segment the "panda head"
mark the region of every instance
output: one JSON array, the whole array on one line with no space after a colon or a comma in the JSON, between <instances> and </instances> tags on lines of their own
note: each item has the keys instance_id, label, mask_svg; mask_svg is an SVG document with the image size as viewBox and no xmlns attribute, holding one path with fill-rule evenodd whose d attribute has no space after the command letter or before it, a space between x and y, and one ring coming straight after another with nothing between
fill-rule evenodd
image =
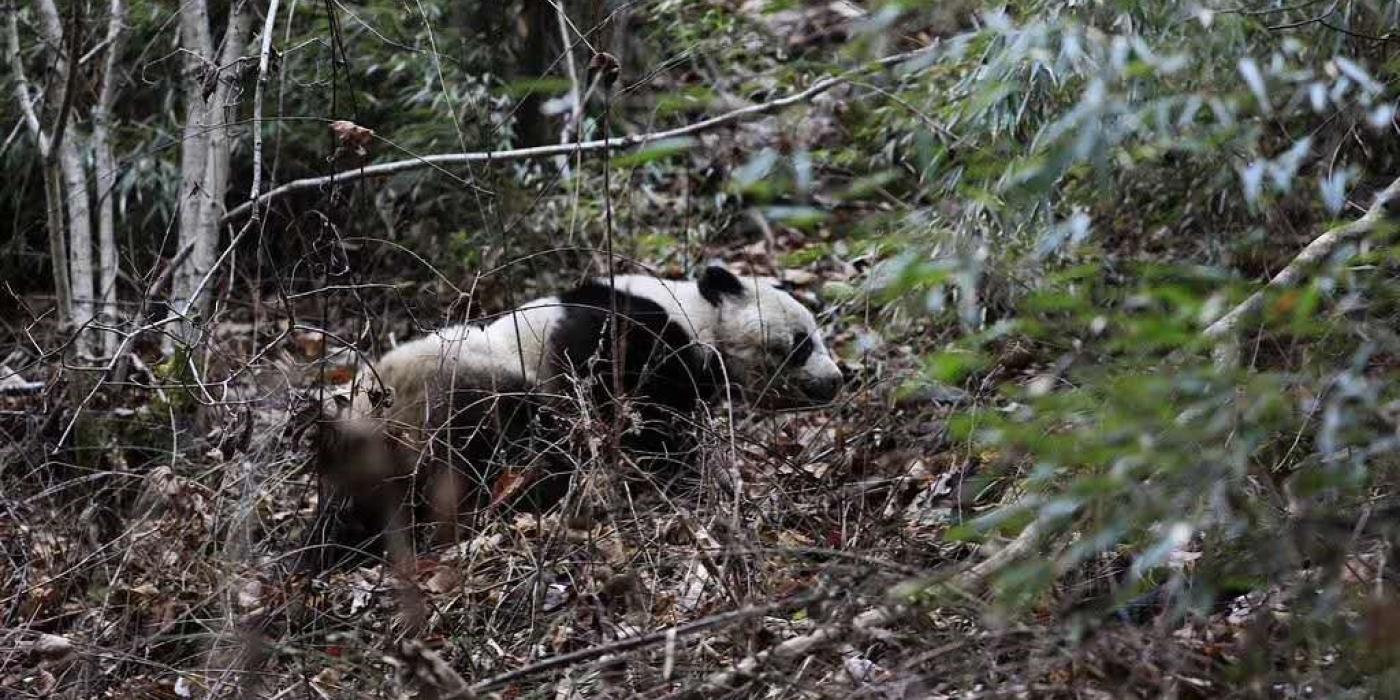
<instances>
[{"instance_id":1,"label":"panda head","mask_svg":"<svg viewBox=\"0 0 1400 700\"><path fill-rule=\"evenodd\" d=\"M362 377L347 384L319 387L306 393L303 398L307 406L302 416L315 439L318 472L356 490L367 490L393 474L395 464L390 426L385 414L393 404L394 390Z\"/></svg>"},{"instance_id":2,"label":"panda head","mask_svg":"<svg viewBox=\"0 0 1400 700\"><path fill-rule=\"evenodd\" d=\"M769 407L808 406L832 402L842 385L842 374L820 334L814 315L793 296L760 278L739 278L722 266L708 266L697 281L699 293L716 311L714 333L715 344L723 358L729 380L744 389L755 403Z\"/></svg>"}]
</instances>

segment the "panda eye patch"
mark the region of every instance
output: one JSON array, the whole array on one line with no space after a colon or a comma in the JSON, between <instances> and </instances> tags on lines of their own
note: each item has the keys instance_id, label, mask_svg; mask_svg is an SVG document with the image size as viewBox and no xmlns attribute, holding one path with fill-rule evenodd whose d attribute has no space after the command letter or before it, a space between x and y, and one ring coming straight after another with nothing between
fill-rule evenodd
<instances>
[{"instance_id":1,"label":"panda eye patch","mask_svg":"<svg viewBox=\"0 0 1400 700\"><path fill-rule=\"evenodd\" d=\"M812 341L811 334L799 331L793 334L791 350L788 355L790 364L803 365L814 351L814 345Z\"/></svg>"}]
</instances>

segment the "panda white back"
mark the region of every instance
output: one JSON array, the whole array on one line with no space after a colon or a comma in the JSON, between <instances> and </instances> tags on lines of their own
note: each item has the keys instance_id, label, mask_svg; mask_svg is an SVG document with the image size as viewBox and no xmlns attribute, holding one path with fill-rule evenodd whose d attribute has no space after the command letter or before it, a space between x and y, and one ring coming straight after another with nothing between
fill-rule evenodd
<instances>
[{"instance_id":1,"label":"panda white back","mask_svg":"<svg viewBox=\"0 0 1400 700\"><path fill-rule=\"evenodd\" d=\"M717 309L705 299L695 281L682 281L664 280L650 275L619 275L614 277L615 288L620 292L637 296L657 304L663 308L669 317L688 331L695 342L712 346L715 340L714 331L718 323ZM599 277L594 280L597 284L608 285L608 277Z\"/></svg>"},{"instance_id":2,"label":"panda white back","mask_svg":"<svg viewBox=\"0 0 1400 700\"><path fill-rule=\"evenodd\" d=\"M349 393L322 405L319 454L322 473L349 491L349 518L363 520L363 531L376 532L393 520L389 513L410 504L431 522L451 521L455 503L479 505L502 469L537 464L545 479L531 489L567 488L569 468L579 462L565 451L584 414L619 431L616 445L636 464L691 466L701 431L693 430L701 406L728 395L727 384L755 404L778 407L810 406L830 402L841 383L841 373L817 329L815 317L792 296L757 278L739 278L720 267L710 267L695 281L668 281L638 274L597 279L561 294L535 300L488 321L449 326L426 334L385 354L348 389Z\"/></svg>"}]
</instances>

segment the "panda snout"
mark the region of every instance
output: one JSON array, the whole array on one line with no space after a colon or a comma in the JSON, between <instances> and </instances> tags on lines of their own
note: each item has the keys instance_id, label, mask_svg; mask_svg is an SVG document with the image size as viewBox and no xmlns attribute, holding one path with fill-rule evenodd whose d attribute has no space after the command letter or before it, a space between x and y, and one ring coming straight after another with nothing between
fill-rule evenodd
<instances>
[{"instance_id":1,"label":"panda snout","mask_svg":"<svg viewBox=\"0 0 1400 700\"><path fill-rule=\"evenodd\" d=\"M803 391L809 399L821 402L828 402L834 399L838 393L843 383L842 375L837 374L812 377L804 383Z\"/></svg>"}]
</instances>

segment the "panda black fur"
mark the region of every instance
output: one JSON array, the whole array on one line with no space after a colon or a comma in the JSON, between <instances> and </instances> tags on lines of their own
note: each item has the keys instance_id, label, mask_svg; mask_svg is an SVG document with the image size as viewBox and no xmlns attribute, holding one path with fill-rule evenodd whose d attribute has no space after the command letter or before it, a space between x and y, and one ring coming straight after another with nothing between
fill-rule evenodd
<instances>
[{"instance_id":1,"label":"panda black fur","mask_svg":"<svg viewBox=\"0 0 1400 700\"><path fill-rule=\"evenodd\" d=\"M351 518L371 521L369 529L388 526L400 504L416 499L440 504L428 518L441 520L446 500L477 508L489 498L493 481L507 468L526 468L541 474L566 478L570 463L564 439L584 408L621 429L617 444L629 458L655 465L688 461L694 442L686 425L700 408L734 390L762 406L800 406L829 402L841 384L841 373L818 332L813 315L790 295L758 277L741 279L720 266L711 266L695 281L665 281L638 274L596 279L560 295L530 302L489 322L450 327L395 348L337 397L334 412L322 411L321 472L338 482L346 471L369 475L350 478ZM345 437L385 443L344 454ZM373 465L353 464L366 459L381 462ZM544 479L557 489L560 478Z\"/></svg>"}]
</instances>

